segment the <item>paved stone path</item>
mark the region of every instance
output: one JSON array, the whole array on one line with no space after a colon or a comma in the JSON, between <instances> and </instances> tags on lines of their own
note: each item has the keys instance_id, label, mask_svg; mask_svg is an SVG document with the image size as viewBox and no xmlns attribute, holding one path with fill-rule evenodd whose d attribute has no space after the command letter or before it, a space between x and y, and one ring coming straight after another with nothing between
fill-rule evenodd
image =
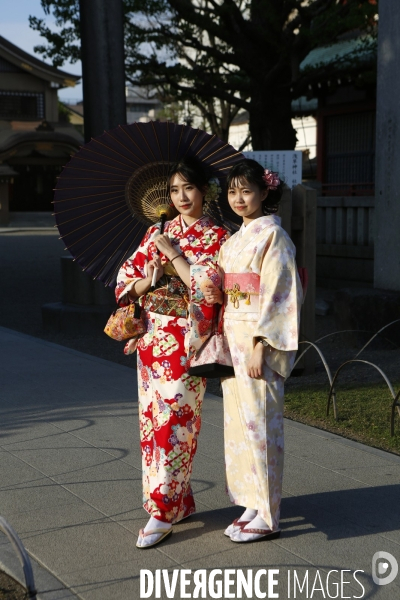
<instances>
[{"instance_id":1,"label":"paved stone path","mask_svg":"<svg viewBox=\"0 0 400 600\"><path fill-rule=\"evenodd\" d=\"M174 527L172 538L156 548L142 551L135 548L138 529L146 524L146 515L141 506L141 474L135 373L132 369L0 327L0 512L17 531L33 560L39 598L49 600L76 598L87 600L132 600L140 597L139 582L140 570L173 569L219 569L252 570L260 574L260 588L268 594L267 579L259 570L278 569L275 591L282 598L294 597L294 573L302 584L308 571L308 595L296 588L296 598L335 597L335 583L345 580L340 597L394 599L400 596L400 575L390 585L378 586L371 580L371 560L376 551L387 551L400 561L400 457L376 450L319 430L289 421L285 422L286 447L281 537L275 541L244 545L234 544L222 534L224 527L240 514L240 509L231 505L225 493L224 477L222 403L216 396L207 395L204 402L203 424L193 477L198 514ZM21 578L22 573L9 542L0 536L0 567ZM178 587L173 597L183 597ZM168 597L162 586L160 597ZM216 597L211 589L205 597ZM288 589L288 573L290 577L290 597Z\"/></svg>"}]
</instances>

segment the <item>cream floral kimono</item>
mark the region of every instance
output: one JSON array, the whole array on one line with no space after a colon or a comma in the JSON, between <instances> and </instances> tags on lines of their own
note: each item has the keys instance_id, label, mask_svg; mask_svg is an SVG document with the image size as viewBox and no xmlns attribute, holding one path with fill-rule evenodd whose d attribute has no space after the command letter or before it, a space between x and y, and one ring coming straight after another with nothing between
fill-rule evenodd
<instances>
[{"instance_id":1,"label":"cream floral kimono","mask_svg":"<svg viewBox=\"0 0 400 600\"><path fill-rule=\"evenodd\" d=\"M224 428L227 487L231 502L245 507L256 509L273 531L279 527L284 452L283 421L284 380L290 373L297 349L299 329L299 316L303 293L295 261L295 247L287 234L280 226L280 218L276 216L263 216L242 228L225 243L220 252L219 264L224 274L225 307L224 326L231 352L236 376L222 380L225 422ZM250 358L257 337L264 337L270 346L266 351L263 378L253 379L247 375L246 366Z\"/></svg>"}]
</instances>

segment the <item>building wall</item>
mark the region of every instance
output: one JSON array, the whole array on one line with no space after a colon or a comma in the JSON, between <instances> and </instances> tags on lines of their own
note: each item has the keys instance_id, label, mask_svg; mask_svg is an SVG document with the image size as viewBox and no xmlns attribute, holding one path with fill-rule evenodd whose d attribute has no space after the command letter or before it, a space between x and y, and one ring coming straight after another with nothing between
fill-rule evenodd
<instances>
[{"instance_id":1,"label":"building wall","mask_svg":"<svg viewBox=\"0 0 400 600\"><path fill-rule=\"evenodd\" d=\"M127 110L127 123L130 124L136 122L148 122L155 119L155 111L154 109L150 109L147 111L131 111Z\"/></svg>"},{"instance_id":2,"label":"building wall","mask_svg":"<svg viewBox=\"0 0 400 600\"><path fill-rule=\"evenodd\" d=\"M238 125L231 125L229 132L229 136L228 141L235 149L239 149L246 139L248 135L249 131L248 123L243 123ZM252 148L251 144L247 144L242 150L251 152Z\"/></svg>"},{"instance_id":3,"label":"building wall","mask_svg":"<svg viewBox=\"0 0 400 600\"><path fill-rule=\"evenodd\" d=\"M58 120L58 105L57 88L51 88L49 83L34 76L27 73L7 73L2 72L0 79L0 90L16 92L30 92L43 94L44 110L44 118L48 121L54 122Z\"/></svg>"},{"instance_id":4,"label":"building wall","mask_svg":"<svg viewBox=\"0 0 400 600\"><path fill-rule=\"evenodd\" d=\"M49 66L36 60L31 65L26 57L21 56L19 65L10 62L7 57L7 52L0 48L0 161L17 172L13 184L9 186L9 210L14 211L52 211L53 190L55 186L57 177L71 156L83 141L82 137L73 126L59 118L58 100L57 91L59 87L74 82L76 78ZM14 48L14 54L18 53L18 48ZM49 125L41 124L44 119Z\"/></svg>"},{"instance_id":5,"label":"building wall","mask_svg":"<svg viewBox=\"0 0 400 600\"><path fill-rule=\"evenodd\" d=\"M307 153L308 157L310 160L316 157L317 139L317 132L316 119L312 116L304 116L292 119L292 124L297 136L296 150L300 150Z\"/></svg>"},{"instance_id":6,"label":"building wall","mask_svg":"<svg viewBox=\"0 0 400 600\"><path fill-rule=\"evenodd\" d=\"M58 99L57 90L47 86L45 93L45 119L50 122L56 122L59 120Z\"/></svg>"},{"instance_id":7,"label":"building wall","mask_svg":"<svg viewBox=\"0 0 400 600\"><path fill-rule=\"evenodd\" d=\"M355 195L373 195L375 175L374 171L375 155L375 102L366 102L362 104L350 104L333 107L325 107L318 110L318 174L317 179L322 183L323 195Z\"/></svg>"},{"instance_id":8,"label":"building wall","mask_svg":"<svg viewBox=\"0 0 400 600\"><path fill-rule=\"evenodd\" d=\"M4 90L23 91L27 91L40 92L44 93L47 86L47 82L27 73L12 73L10 72L6 73L2 72L0 78L0 89Z\"/></svg>"}]
</instances>

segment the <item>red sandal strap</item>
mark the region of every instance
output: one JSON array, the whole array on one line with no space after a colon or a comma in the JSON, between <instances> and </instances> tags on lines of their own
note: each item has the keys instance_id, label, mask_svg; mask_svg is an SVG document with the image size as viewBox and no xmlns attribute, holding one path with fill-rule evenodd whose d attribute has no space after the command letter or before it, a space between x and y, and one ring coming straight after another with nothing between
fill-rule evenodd
<instances>
[{"instance_id":1,"label":"red sandal strap","mask_svg":"<svg viewBox=\"0 0 400 600\"><path fill-rule=\"evenodd\" d=\"M275 531L263 529L252 528L248 528L244 529L244 528L240 531L243 533L251 533L264 535L268 535L276 533L276 532L280 530Z\"/></svg>"},{"instance_id":2,"label":"red sandal strap","mask_svg":"<svg viewBox=\"0 0 400 600\"><path fill-rule=\"evenodd\" d=\"M237 520L236 518L232 523L232 525L240 527L241 529L247 525L247 524L251 522L252 521L240 521L238 517Z\"/></svg>"}]
</instances>

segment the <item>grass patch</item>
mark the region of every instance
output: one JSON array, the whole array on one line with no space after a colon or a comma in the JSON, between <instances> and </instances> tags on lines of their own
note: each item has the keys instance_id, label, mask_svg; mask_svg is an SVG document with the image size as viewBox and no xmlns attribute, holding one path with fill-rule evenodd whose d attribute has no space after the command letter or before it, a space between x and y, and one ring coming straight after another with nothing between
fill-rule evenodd
<instances>
[{"instance_id":1,"label":"grass patch","mask_svg":"<svg viewBox=\"0 0 400 600\"><path fill-rule=\"evenodd\" d=\"M332 402L329 416L326 416L326 408L329 389L326 385L316 385L304 387L288 387L285 394L285 406L284 417L320 428L386 451L400 454L400 417L396 409L394 435L390 437L390 425L391 407L393 400L386 383L368 384L338 384L336 393L338 420L334 420ZM400 387L400 381L392 385L396 394Z\"/></svg>"}]
</instances>

